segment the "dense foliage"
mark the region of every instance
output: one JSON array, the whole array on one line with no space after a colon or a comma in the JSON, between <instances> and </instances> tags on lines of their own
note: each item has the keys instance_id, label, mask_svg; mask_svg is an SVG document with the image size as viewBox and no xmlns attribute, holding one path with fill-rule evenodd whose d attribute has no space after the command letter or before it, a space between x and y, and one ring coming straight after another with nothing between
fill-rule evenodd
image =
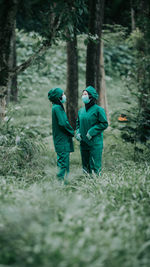
<instances>
[{"instance_id":1,"label":"dense foliage","mask_svg":"<svg viewBox=\"0 0 150 267\"><path fill-rule=\"evenodd\" d=\"M135 156L137 153L144 150L140 148L140 143L142 143L149 147L150 133L150 76L149 77L150 69L149 44L149 36L147 31L147 39L143 32L138 28L129 35L127 34L126 29L119 25L113 26L105 25L103 36L104 42L104 51L105 65L106 75L115 77L119 76L120 78L127 88L127 91L121 93L122 96L127 105L119 112L126 115L127 119L126 123L123 122L119 127L122 132L122 137L125 141L134 143L135 147ZM117 127L116 121L114 122L112 117L113 127ZM117 119L116 116L119 116L118 112L114 112L115 120Z\"/></svg>"},{"instance_id":2,"label":"dense foliage","mask_svg":"<svg viewBox=\"0 0 150 267\"><path fill-rule=\"evenodd\" d=\"M133 60L133 64L130 70L127 74L127 78L125 81L130 93L130 99L128 99L129 107L127 111L129 123L122 129L124 130L122 135L125 140L135 143L136 149L138 149L136 145L138 141L142 143L149 146L150 134L150 78L149 74L150 70L150 59L149 54L147 50L147 45L142 32L139 30L134 31L128 39L128 43L132 50L132 55L134 56Z\"/></svg>"},{"instance_id":3,"label":"dense foliage","mask_svg":"<svg viewBox=\"0 0 150 267\"><path fill-rule=\"evenodd\" d=\"M105 69L106 75L115 77L116 76L126 76L129 71L130 71L133 64L133 55L129 46L127 42L126 43L127 33L127 28L123 27L120 25L110 25L106 24L105 26L104 24L103 34L102 38L104 43L104 51Z\"/></svg>"},{"instance_id":4,"label":"dense foliage","mask_svg":"<svg viewBox=\"0 0 150 267\"><path fill-rule=\"evenodd\" d=\"M87 25L87 12L88 14L87 7L87 0L73 0L75 1L69 0L54 0L48 1L50 0L42 1L41 0L27 1L27 0L20 3L20 7L18 11L17 18L17 28L22 29L28 32L34 31L48 40L51 38L51 31L53 30L52 26L55 26L55 21L57 22L60 18L60 24L56 34L54 42L57 42L57 38L67 39L66 38L69 31L70 36L74 34L74 29L77 33L86 31Z\"/></svg>"}]
</instances>

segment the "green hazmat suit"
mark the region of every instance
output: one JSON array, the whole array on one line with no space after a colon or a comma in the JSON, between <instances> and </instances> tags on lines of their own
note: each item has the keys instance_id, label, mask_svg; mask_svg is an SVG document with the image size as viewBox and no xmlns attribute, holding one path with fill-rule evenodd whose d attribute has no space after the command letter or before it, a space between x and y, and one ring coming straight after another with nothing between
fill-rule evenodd
<instances>
[{"instance_id":1,"label":"green hazmat suit","mask_svg":"<svg viewBox=\"0 0 150 267\"><path fill-rule=\"evenodd\" d=\"M53 139L55 150L57 154L57 162L58 170L57 177L60 179L64 179L66 173L68 176L69 170L69 158L70 152L73 152L74 150L72 138L74 135L74 131L69 122L63 106L60 100L64 92L61 88L52 88L48 93L48 98L52 103L52 127Z\"/></svg>"},{"instance_id":2,"label":"green hazmat suit","mask_svg":"<svg viewBox=\"0 0 150 267\"><path fill-rule=\"evenodd\" d=\"M101 173L102 152L103 148L103 132L108 126L108 124L106 116L104 109L96 104L95 103L95 102L98 97L98 95L95 89L91 86L90 86L85 89L93 100L93 102L90 106L90 102L88 105L88 108L86 108L86 105L78 111L78 117L76 123L76 136L80 136L80 148L82 163L83 171L86 173L93 173L93 172L98 175Z\"/></svg>"}]
</instances>

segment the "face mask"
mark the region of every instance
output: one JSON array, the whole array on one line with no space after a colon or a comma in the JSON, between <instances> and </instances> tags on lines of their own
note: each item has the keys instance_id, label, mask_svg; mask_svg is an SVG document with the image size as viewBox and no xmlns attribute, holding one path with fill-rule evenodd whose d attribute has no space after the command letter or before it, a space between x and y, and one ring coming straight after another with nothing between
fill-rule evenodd
<instances>
[{"instance_id":1,"label":"face mask","mask_svg":"<svg viewBox=\"0 0 150 267\"><path fill-rule=\"evenodd\" d=\"M62 99L61 101L60 99L61 103L65 103L66 101L66 95L64 95L63 94Z\"/></svg>"},{"instance_id":2,"label":"face mask","mask_svg":"<svg viewBox=\"0 0 150 267\"><path fill-rule=\"evenodd\" d=\"M83 95L82 98L83 103L88 104L90 101L89 96L87 95Z\"/></svg>"}]
</instances>

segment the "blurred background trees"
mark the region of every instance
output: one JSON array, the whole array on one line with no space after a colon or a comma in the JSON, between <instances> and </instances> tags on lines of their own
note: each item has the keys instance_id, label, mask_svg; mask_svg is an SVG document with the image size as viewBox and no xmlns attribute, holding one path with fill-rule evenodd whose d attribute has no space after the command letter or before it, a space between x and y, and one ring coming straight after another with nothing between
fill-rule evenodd
<instances>
[{"instance_id":1,"label":"blurred background trees","mask_svg":"<svg viewBox=\"0 0 150 267\"><path fill-rule=\"evenodd\" d=\"M18 74L24 71L33 63L38 66L40 61L45 60L44 54L52 45L57 47L57 44L62 40L66 42L66 60L64 64L67 68L67 74L62 83L66 86L66 91L68 100L67 105L67 113L70 121L74 128L78 109L79 77L78 69L80 56L78 54L78 35L83 36L86 47L86 65L84 70L85 80L85 86L92 85L96 88L100 96L99 102L105 109L108 115L106 90L105 75L113 77L117 75L125 82L131 93L130 100L131 104L128 110L129 123L121 127L122 135L126 140L134 142L141 141L146 143L150 135L149 122L150 80L149 75L150 57L149 59L150 43L150 5L148 0L132 0L128 3L124 1L97 0L51 1L43 1L39 0L29 1L9 0L5 1L1 0L0 3L0 42L1 46L0 75L0 109L1 117L5 116L5 102L10 100L17 101L19 87L17 83L17 78ZM33 40L30 45L30 52L17 60L16 46L21 45L18 51L25 49L23 42L17 41L19 31L23 31L29 34ZM102 54L101 39L103 39L104 49L103 56ZM131 101L131 98L135 98L135 101Z\"/></svg>"}]
</instances>

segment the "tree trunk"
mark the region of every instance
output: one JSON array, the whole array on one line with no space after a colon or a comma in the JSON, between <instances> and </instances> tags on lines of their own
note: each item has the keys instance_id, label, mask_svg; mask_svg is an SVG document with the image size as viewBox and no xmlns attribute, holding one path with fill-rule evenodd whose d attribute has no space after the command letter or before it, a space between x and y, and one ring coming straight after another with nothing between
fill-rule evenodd
<instances>
[{"instance_id":1,"label":"tree trunk","mask_svg":"<svg viewBox=\"0 0 150 267\"><path fill-rule=\"evenodd\" d=\"M89 38L87 47L86 64L86 86L88 86L90 85L94 87L96 86L96 82L95 63L96 52L95 54L96 46L96 44L90 39ZM95 0L91 1L92 0L89 0L89 26L88 24L89 32L89 36L91 35L95 35Z\"/></svg>"},{"instance_id":2,"label":"tree trunk","mask_svg":"<svg viewBox=\"0 0 150 267\"><path fill-rule=\"evenodd\" d=\"M9 74L8 87L7 100L7 104L9 101L13 101L17 102L18 91L17 86L17 74L15 74L11 77ZM12 34L10 49L11 51L10 50L9 64L8 62L9 66L9 70L10 72L13 71L14 68L16 68L16 31L15 33L16 27L16 23L14 23L14 26Z\"/></svg>"},{"instance_id":3,"label":"tree trunk","mask_svg":"<svg viewBox=\"0 0 150 267\"><path fill-rule=\"evenodd\" d=\"M136 28L135 21L135 13L133 8L131 6L131 28L133 32Z\"/></svg>"},{"instance_id":4,"label":"tree trunk","mask_svg":"<svg viewBox=\"0 0 150 267\"><path fill-rule=\"evenodd\" d=\"M130 0L130 4L131 14L131 29L133 32L136 28L135 17L135 13L134 9L133 0Z\"/></svg>"},{"instance_id":5,"label":"tree trunk","mask_svg":"<svg viewBox=\"0 0 150 267\"><path fill-rule=\"evenodd\" d=\"M104 63L103 50L103 43L101 40L101 49L100 56L101 54L100 61L101 62L100 69L100 73L101 71L100 76L101 76L100 91L99 100L100 104L105 110L108 122L109 124L110 122L108 107L107 97L106 90L105 75Z\"/></svg>"},{"instance_id":6,"label":"tree trunk","mask_svg":"<svg viewBox=\"0 0 150 267\"><path fill-rule=\"evenodd\" d=\"M11 84L10 82L10 100L16 102L17 102L18 98L18 94L17 79L17 74L15 74L10 80ZM16 28L16 24L13 31L12 42L12 62L11 66L12 64L12 69L15 69L17 65L17 61L16 46L16 34L15 30Z\"/></svg>"},{"instance_id":7,"label":"tree trunk","mask_svg":"<svg viewBox=\"0 0 150 267\"><path fill-rule=\"evenodd\" d=\"M76 121L78 109L78 62L77 45L77 41L76 34L74 34L74 38L71 40L67 41L67 115L70 123L75 130L76 125Z\"/></svg>"},{"instance_id":8,"label":"tree trunk","mask_svg":"<svg viewBox=\"0 0 150 267\"><path fill-rule=\"evenodd\" d=\"M0 52L1 50L0 57L0 116L1 120L3 118L5 114L6 96L8 92L8 87L10 75L9 77L9 64L11 47L11 43L12 37L15 21L17 10L18 4L18 0L8 0L6 1L1 1L0 12Z\"/></svg>"},{"instance_id":9,"label":"tree trunk","mask_svg":"<svg viewBox=\"0 0 150 267\"><path fill-rule=\"evenodd\" d=\"M97 91L100 95L100 79L101 81L100 72L100 46L101 40L102 24L103 20L104 4L104 0L89 0L89 27L88 25L89 31L89 39L87 47L86 67L86 86L92 85ZM96 36L96 42L91 39L95 38Z\"/></svg>"}]
</instances>

